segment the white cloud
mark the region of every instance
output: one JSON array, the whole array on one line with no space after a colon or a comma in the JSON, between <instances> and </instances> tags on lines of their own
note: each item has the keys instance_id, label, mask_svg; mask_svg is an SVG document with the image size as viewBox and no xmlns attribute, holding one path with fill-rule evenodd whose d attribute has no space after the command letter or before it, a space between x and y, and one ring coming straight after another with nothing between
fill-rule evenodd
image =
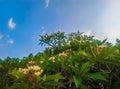
<instances>
[{"instance_id":1,"label":"white cloud","mask_svg":"<svg viewBox=\"0 0 120 89\"><path fill-rule=\"evenodd\" d=\"M8 42L10 44L14 44L14 40L13 39L9 39Z\"/></svg>"},{"instance_id":2,"label":"white cloud","mask_svg":"<svg viewBox=\"0 0 120 89\"><path fill-rule=\"evenodd\" d=\"M45 0L45 5L46 3L45 8L47 8L49 6L50 0Z\"/></svg>"},{"instance_id":3,"label":"white cloud","mask_svg":"<svg viewBox=\"0 0 120 89\"><path fill-rule=\"evenodd\" d=\"M92 31L90 30L88 31L83 33L82 35L84 36L87 35L85 36L90 36Z\"/></svg>"},{"instance_id":4,"label":"white cloud","mask_svg":"<svg viewBox=\"0 0 120 89\"><path fill-rule=\"evenodd\" d=\"M116 38L120 38L120 11L119 13L120 7L120 1L118 0L111 0L107 2L106 1L106 6L104 10L103 9L104 13L103 12L100 18L99 16L98 23L96 23L97 28L95 29L98 29L99 33L102 33L101 38L103 36L109 39L108 40L108 41L113 43L114 45L115 43Z\"/></svg>"},{"instance_id":5,"label":"white cloud","mask_svg":"<svg viewBox=\"0 0 120 89\"><path fill-rule=\"evenodd\" d=\"M8 24L9 28L14 29L16 25L16 24L17 23L13 22L13 18L10 18L8 22Z\"/></svg>"},{"instance_id":6,"label":"white cloud","mask_svg":"<svg viewBox=\"0 0 120 89\"><path fill-rule=\"evenodd\" d=\"M0 40L4 37L2 36L4 35L0 34Z\"/></svg>"}]
</instances>

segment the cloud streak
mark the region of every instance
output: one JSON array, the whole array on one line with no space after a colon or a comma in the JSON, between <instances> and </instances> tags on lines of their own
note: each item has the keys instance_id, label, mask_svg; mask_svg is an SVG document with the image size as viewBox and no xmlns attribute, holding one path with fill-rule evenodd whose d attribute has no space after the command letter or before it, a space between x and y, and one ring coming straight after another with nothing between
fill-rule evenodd
<instances>
[{"instance_id":1,"label":"cloud streak","mask_svg":"<svg viewBox=\"0 0 120 89\"><path fill-rule=\"evenodd\" d=\"M45 0L45 8L47 8L49 6L50 0Z\"/></svg>"},{"instance_id":2,"label":"cloud streak","mask_svg":"<svg viewBox=\"0 0 120 89\"><path fill-rule=\"evenodd\" d=\"M14 40L13 39L9 39L8 42L10 44L14 44Z\"/></svg>"},{"instance_id":3,"label":"cloud streak","mask_svg":"<svg viewBox=\"0 0 120 89\"><path fill-rule=\"evenodd\" d=\"M4 37L2 36L4 35L0 34L0 40Z\"/></svg>"},{"instance_id":4,"label":"cloud streak","mask_svg":"<svg viewBox=\"0 0 120 89\"><path fill-rule=\"evenodd\" d=\"M10 18L8 22L8 25L10 29L14 29L16 27L16 23L14 21L13 23L13 18Z\"/></svg>"}]
</instances>

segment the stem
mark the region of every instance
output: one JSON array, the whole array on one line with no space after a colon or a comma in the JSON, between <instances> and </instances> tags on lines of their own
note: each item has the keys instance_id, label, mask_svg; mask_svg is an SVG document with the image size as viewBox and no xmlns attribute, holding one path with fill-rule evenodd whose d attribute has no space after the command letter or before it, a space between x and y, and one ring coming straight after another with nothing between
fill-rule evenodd
<instances>
[{"instance_id":1,"label":"stem","mask_svg":"<svg viewBox=\"0 0 120 89\"><path fill-rule=\"evenodd\" d=\"M106 62L105 64L108 69L110 73L112 72Z\"/></svg>"}]
</instances>

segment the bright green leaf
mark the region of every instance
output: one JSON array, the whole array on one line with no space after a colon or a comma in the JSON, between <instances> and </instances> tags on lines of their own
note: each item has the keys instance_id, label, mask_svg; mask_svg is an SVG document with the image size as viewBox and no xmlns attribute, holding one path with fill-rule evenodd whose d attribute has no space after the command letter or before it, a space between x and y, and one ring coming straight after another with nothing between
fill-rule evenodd
<instances>
[{"instance_id":1,"label":"bright green leaf","mask_svg":"<svg viewBox=\"0 0 120 89\"><path fill-rule=\"evenodd\" d=\"M83 78L79 77L73 76L74 81L77 88L81 85L82 79Z\"/></svg>"},{"instance_id":2,"label":"bright green leaf","mask_svg":"<svg viewBox=\"0 0 120 89\"><path fill-rule=\"evenodd\" d=\"M88 72L91 66L89 62L87 62L83 64L80 69L80 74L84 74L84 73Z\"/></svg>"},{"instance_id":3,"label":"bright green leaf","mask_svg":"<svg viewBox=\"0 0 120 89\"><path fill-rule=\"evenodd\" d=\"M91 73L90 75L89 73L89 78L95 79L102 80L106 81L106 78L100 73Z\"/></svg>"}]
</instances>

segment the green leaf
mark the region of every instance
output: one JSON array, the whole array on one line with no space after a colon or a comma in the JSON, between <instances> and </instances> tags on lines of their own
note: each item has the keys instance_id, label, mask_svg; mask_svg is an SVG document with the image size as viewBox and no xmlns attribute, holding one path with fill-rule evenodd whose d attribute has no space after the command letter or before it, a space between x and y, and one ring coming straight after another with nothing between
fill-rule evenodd
<instances>
[{"instance_id":1,"label":"green leaf","mask_svg":"<svg viewBox=\"0 0 120 89\"><path fill-rule=\"evenodd\" d=\"M96 58L96 56L94 52L93 48L90 44L89 48L90 47L89 53L90 51L90 54L94 57L92 58Z\"/></svg>"},{"instance_id":2,"label":"green leaf","mask_svg":"<svg viewBox=\"0 0 120 89\"><path fill-rule=\"evenodd\" d=\"M19 83L15 82L12 86L7 89L31 89L27 83Z\"/></svg>"},{"instance_id":3,"label":"green leaf","mask_svg":"<svg viewBox=\"0 0 120 89\"><path fill-rule=\"evenodd\" d=\"M73 76L74 81L77 88L81 85L82 79L83 78L79 77Z\"/></svg>"},{"instance_id":4,"label":"green leaf","mask_svg":"<svg viewBox=\"0 0 120 89\"><path fill-rule=\"evenodd\" d=\"M103 80L106 81L106 79L101 73L97 72L98 73L92 73L88 75L89 77L90 78L99 80Z\"/></svg>"},{"instance_id":5,"label":"green leaf","mask_svg":"<svg viewBox=\"0 0 120 89\"><path fill-rule=\"evenodd\" d=\"M61 73L58 73L54 75L49 75L46 77L46 81L52 81L50 80L58 81L60 79L64 79L64 77L59 74Z\"/></svg>"},{"instance_id":6,"label":"green leaf","mask_svg":"<svg viewBox=\"0 0 120 89\"><path fill-rule=\"evenodd\" d=\"M98 56L99 53L98 48L98 44L94 44L93 51L96 57L97 56Z\"/></svg>"},{"instance_id":7,"label":"green leaf","mask_svg":"<svg viewBox=\"0 0 120 89\"><path fill-rule=\"evenodd\" d=\"M42 78L43 81L47 80L46 79L46 73Z\"/></svg>"},{"instance_id":8,"label":"green leaf","mask_svg":"<svg viewBox=\"0 0 120 89\"><path fill-rule=\"evenodd\" d=\"M87 62L83 64L82 65L80 69L80 74L84 74L89 71L91 67L93 64L91 64L88 62Z\"/></svg>"},{"instance_id":9,"label":"green leaf","mask_svg":"<svg viewBox=\"0 0 120 89\"><path fill-rule=\"evenodd\" d=\"M81 84L80 89L90 89L85 85Z\"/></svg>"},{"instance_id":10,"label":"green leaf","mask_svg":"<svg viewBox=\"0 0 120 89\"><path fill-rule=\"evenodd\" d=\"M11 74L16 77L19 78L19 77L23 77L24 75L24 74L20 72L15 68L12 72Z\"/></svg>"},{"instance_id":11,"label":"green leaf","mask_svg":"<svg viewBox=\"0 0 120 89\"><path fill-rule=\"evenodd\" d=\"M87 53L84 51L80 51L79 53L84 56L87 56Z\"/></svg>"},{"instance_id":12,"label":"green leaf","mask_svg":"<svg viewBox=\"0 0 120 89\"><path fill-rule=\"evenodd\" d=\"M3 67L0 63L0 68L2 68Z\"/></svg>"}]
</instances>

